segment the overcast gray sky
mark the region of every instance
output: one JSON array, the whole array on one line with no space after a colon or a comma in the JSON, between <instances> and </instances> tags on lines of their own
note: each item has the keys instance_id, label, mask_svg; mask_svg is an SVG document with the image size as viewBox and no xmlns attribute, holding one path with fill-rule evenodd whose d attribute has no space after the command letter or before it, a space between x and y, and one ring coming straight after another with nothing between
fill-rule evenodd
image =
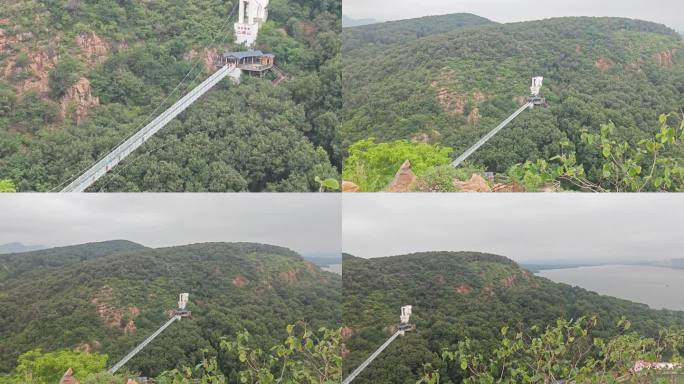
<instances>
[{"instance_id":1,"label":"overcast gray sky","mask_svg":"<svg viewBox=\"0 0 684 384\"><path fill-rule=\"evenodd\" d=\"M518 262L569 261L628 261L657 260L684 257L684 196L679 194L423 194L343 194L343 251L361 257L389 256L420 251L482 251L506 256Z\"/></svg>"},{"instance_id":2,"label":"overcast gray sky","mask_svg":"<svg viewBox=\"0 0 684 384\"><path fill-rule=\"evenodd\" d=\"M108 194L0 194L0 244L14 242L55 246L116 239L125 239L153 247L222 241L258 242L288 247L303 254L340 254L340 196L336 194L275 194Z\"/></svg>"},{"instance_id":3,"label":"overcast gray sky","mask_svg":"<svg viewBox=\"0 0 684 384\"><path fill-rule=\"evenodd\" d=\"M531 20L563 16L610 16L636 18L665 24L679 31L684 31L684 1L678 0L548 0L541 1L536 0L343 0L343 14L353 18L372 18L383 21L453 13L473 13L498 22L509 22Z\"/></svg>"}]
</instances>

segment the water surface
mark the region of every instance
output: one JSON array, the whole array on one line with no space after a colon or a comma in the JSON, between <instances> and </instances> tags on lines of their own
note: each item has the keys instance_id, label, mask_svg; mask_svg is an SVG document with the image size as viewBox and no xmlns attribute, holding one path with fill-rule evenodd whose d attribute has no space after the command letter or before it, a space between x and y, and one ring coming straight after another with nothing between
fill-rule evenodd
<instances>
[{"instance_id":1,"label":"water surface","mask_svg":"<svg viewBox=\"0 0 684 384\"><path fill-rule=\"evenodd\" d=\"M684 269L676 269L646 266L612 265L601 266L543 270L537 274L553 281L581 287L598 293L649 305L651 308L660 309L665 308L675 310L684 310Z\"/></svg>"},{"instance_id":2,"label":"water surface","mask_svg":"<svg viewBox=\"0 0 684 384\"><path fill-rule=\"evenodd\" d=\"M342 264L331 264L329 265L321 268L322 270L339 274L341 275L342 273Z\"/></svg>"}]
</instances>

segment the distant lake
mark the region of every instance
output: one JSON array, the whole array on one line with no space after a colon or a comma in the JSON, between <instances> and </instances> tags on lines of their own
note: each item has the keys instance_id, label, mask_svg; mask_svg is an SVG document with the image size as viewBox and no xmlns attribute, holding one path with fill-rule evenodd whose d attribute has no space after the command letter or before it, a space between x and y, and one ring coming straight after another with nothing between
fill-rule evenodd
<instances>
[{"instance_id":1,"label":"distant lake","mask_svg":"<svg viewBox=\"0 0 684 384\"><path fill-rule=\"evenodd\" d=\"M658 309L684 310L684 269L676 269L646 266L609 265L605 266L584 267L560 269L543 270L536 275L558 282L581 287L602 294L649 305L651 308Z\"/></svg>"},{"instance_id":2,"label":"distant lake","mask_svg":"<svg viewBox=\"0 0 684 384\"><path fill-rule=\"evenodd\" d=\"M331 264L329 265L321 268L322 270L330 272L340 274L341 276L342 272L342 264Z\"/></svg>"}]
</instances>

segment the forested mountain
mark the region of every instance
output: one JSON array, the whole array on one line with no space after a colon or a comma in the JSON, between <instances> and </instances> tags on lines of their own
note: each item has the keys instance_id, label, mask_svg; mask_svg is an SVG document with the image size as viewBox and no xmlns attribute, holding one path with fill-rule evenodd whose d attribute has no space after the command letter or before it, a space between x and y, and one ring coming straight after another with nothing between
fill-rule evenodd
<instances>
[{"instance_id":1,"label":"forested mountain","mask_svg":"<svg viewBox=\"0 0 684 384\"><path fill-rule=\"evenodd\" d=\"M0 255L0 277L15 279L26 273L44 273L52 268L56 268L97 258L120 252L138 250L147 248L139 244L123 240L114 240L112 241L102 242L52 248L35 251Z\"/></svg>"},{"instance_id":2,"label":"forested mountain","mask_svg":"<svg viewBox=\"0 0 684 384\"><path fill-rule=\"evenodd\" d=\"M155 1L30 0L5 2L0 9L0 180L10 179L19 191L43 191L56 189L152 119L215 70L213 57L224 50L245 50L235 44L231 12L236 2L223 0ZM341 105L340 60L341 1L337 0L272 0L269 7L269 21L263 25L255 48L276 54L276 63L288 76L288 81L275 85L270 80L244 77L241 86L224 80L91 189L117 191L307 191L317 188L316 178L337 177L340 160L337 129ZM178 90L176 85L188 75Z\"/></svg>"},{"instance_id":3,"label":"forested mountain","mask_svg":"<svg viewBox=\"0 0 684 384\"><path fill-rule=\"evenodd\" d=\"M342 50L346 60L347 55L354 56L372 54L374 50L385 47L390 45L409 42L424 37L451 31L464 27L494 23L487 19L473 14L460 13L435 16L427 16L413 19L376 23L369 25L355 26L351 28L345 28L342 35L343 41Z\"/></svg>"},{"instance_id":4,"label":"forested mountain","mask_svg":"<svg viewBox=\"0 0 684 384\"><path fill-rule=\"evenodd\" d=\"M0 254L14 253L32 251L47 248L41 245L26 245L18 242L9 243L0 245Z\"/></svg>"},{"instance_id":5,"label":"forested mountain","mask_svg":"<svg viewBox=\"0 0 684 384\"><path fill-rule=\"evenodd\" d=\"M346 15L342 15L342 26L345 27L351 27L371 24L379 22L377 20L370 18L355 19L347 16Z\"/></svg>"},{"instance_id":6,"label":"forested mountain","mask_svg":"<svg viewBox=\"0 0 684 384\"><path fill-rule=\"evenodd\" d=\"M399 323L399 310L402 305L414 305L411 321L418 328L398 339L359 376L358 383L415 383L421 375L424 363L430 364L442 374L441 383L461 383L463 371L444 363L441 358L443 349L457 350L459 342L469 338L473 349L485 354L497 345L501 337L500 329L507 327L512 334L525 331L534 326L543 328L555 325L558 319L568 320L597 315L599 321L590 336L609 337L618 334L616 323L623 317L631 321L631 329L644 336L657 337L660 328L673 325L684 326L684 313L664 310L651 310L648 306L597 294L584 289L554 282L534 275L505 257L472 252L426 252L399 256L365 259L345 255L343 263L343 321L346 338L343 350L345 376L365 359L389 337L394 324Z\"/></svg>"},{"instance_id":7,"label":"forested mountain","mask_svg":"<svg viewBox=\"0 0 684 384\"><path fill-rule=\"evenodd\" d=\"M370 50L351 50L344 60L343 148L347 149L354 142L374 136L379 143L403 139L442 145L452 149L454 158L519 107L529 92L530 77L544 75L542 94L550 105L546 108L536 108L524 113L469 158L473 165L495 172L507 172L512 165L540 159L547 160L562 153L576 152L577 164L584 164L587 175L601 175L601 154L581 140L582 132L597 133L602 125L613 122L615 127L610 138L634 144L643 139L652 139L660 129L658 122L660 114L673 112L679 116L684 105L684 42L679 34L665 26L644 21L616 18L568 17L517 23L473 26ZM680 145L660 155L682 159L684 153ZM344 41L351 40L353 29L344 28ZM408 20L396 25L414 25L420 21ZM425 18L420 25L427 27L434 18ZM648 165L649 155L642 162L636 162L645 169Z\"/></svg>"},{"instance_id":8,"label":"forested mountain","mask_svg":"<svg viewBox=\"0 0 684 384\"><path fill-rule=\"evenodd\" d=\"M82 245L7 256L0 259L3 269L26 272L0 275L0 373L8 373L14 368L19 355L31 350L41 349L46 352L62 350L75 350L109 355L109 367L170 318L180 292L190 293L189 309L193 317L175 323L125 366L148 377L173 368L193 367L205 357L217 356L219 368L231 382L237 382L238 356L220 347L220 338L225 337L235 340L237 334L245 330L251 334L250 341L264 350L282 342L287 325L306 321L313 330L323 326L336 329L340 321L341 276L322 271L290 250L276 246L247 243L210 243L153 249L122 241Z\"/></svg>"}]
</instances>

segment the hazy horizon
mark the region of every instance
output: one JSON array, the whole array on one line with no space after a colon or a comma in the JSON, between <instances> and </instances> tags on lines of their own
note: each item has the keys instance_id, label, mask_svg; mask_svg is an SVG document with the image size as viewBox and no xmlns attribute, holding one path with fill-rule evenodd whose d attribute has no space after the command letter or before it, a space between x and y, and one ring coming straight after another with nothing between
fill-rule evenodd
<instances>
[{"instance_id":1,"label":"hazy horizon","mask_svg":"<svg viewBox=\"0 0 684 384\"><path fill-rule=\"evenodd\" d=\"M185 194L13 194L0 197L0 209L3 213L3 219L0 223L0 244L17 242L26 245L41 245L48 248L119 239L131 241L154 248L209 242L255 242L287 247L303 255L332 255L341 253L340 235L341 223L338 198L331 194Z\"/></svg>"},{"instance_id":2,"label":"hazy horizon","mask_svg":"<svg viewBox=\"0 0 684 384\"><path fill-rule=\"evenodd\" d=\"M425 16L459 13L471 13L501 23L538 20L554 17L573 16L622 17L649 21L664 24L680 32L684 32L684 20L681 16L684 12L684 2L677 0L656 0L649 2L649 7L644 7L644 2L637 0L605 0L601 1L581 0L572 1L550 0L539 6L539 2L531 0L428 0L417 2L413 0L396 0L391 3L391 7L386 7L387 2L380 0L343 0L343 15L353 19L374 19L380 21L389 21L414 18Z\"/></svg>"},{"instance_id":3,"label":"hazy horizon","mask_svg":"<svg viewBox=\"0 0 684 384\"><path fill-rule=\"evenodd\" d=\"M382 257L429 251L472 251L496 254L507 257L519 263L563 263L570 262L585 263L658 261L681 257L684 246L684 237L680 236L679 225L684 217L684 200L675 195L659 194L397 194L379 193L371 195L343 194L342 238L343 252L359 257Z\"/></svg>"}]
</instances>

